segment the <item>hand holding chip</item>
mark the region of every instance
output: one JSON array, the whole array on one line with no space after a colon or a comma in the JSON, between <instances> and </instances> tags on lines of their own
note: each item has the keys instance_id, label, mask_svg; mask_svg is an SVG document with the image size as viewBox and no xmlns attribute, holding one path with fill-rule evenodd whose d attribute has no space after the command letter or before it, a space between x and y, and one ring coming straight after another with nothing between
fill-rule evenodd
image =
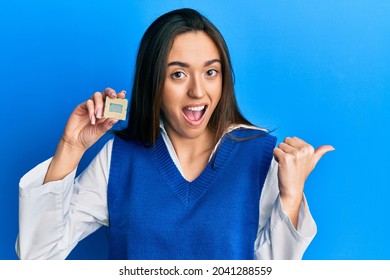
<instances>
[{"instance_id":1,"label":"hand holding chip","mask_svg":"<svg viewBox=\"0 0 390 280\"><path fill-rule=\"evenodd\" d=\"M123 90L117 93L116 91L110 88L106 88L103 92L96 92L86 101L77 106L69 118L62 137L64 142L71 145L71 146L86 150L91 146L110 129L119 120L123 120L126 118L127 104L125 97L126 92Z\"/></svg>"},{"instance_id":2,"label":"hand holding chip","mask_svg":"<svg viewBox=\"0 0 390 280\"><path fill-rule=\"evenodd\" d=\"M127 100L125 100L125 91L117 92L111 88L107 88L102 92L95 92L90 99L78 105L74 110L70 116L67 123L61 139L58 144L56 152L52 159L44 180L45 183L62 179L77 167L85 151L90 147L108 131L120 119L126 119ZM103 115L103 110L107 104L107 112Z\"/></svg>"}]
</instances>

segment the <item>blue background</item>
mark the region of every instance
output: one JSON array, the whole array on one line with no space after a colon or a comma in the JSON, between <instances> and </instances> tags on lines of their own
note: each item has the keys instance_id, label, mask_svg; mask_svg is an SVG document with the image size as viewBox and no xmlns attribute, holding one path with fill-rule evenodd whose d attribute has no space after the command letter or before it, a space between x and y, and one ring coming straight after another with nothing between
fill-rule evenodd
<instances>
[{"instance_id":1,"label":"blue background","mask_svg":"<svg viewBox=\"0 0 390 280\"><path fill-rule=\"evenodd\" d=\"M0 1L0 73L1 107L0 216L0 259L15 259L14 244L18 229L18 181L27 171L53 154L67 118L75 106L85 100L95 91L110 87L130 91L137 48L143 32L156 17L172 9L184 7L196 8L207 16L220 29L229 45L236 76L236 91L239 104L244 114L255 124L273 129L281 142L285 136L299 136L314 145L331 144L337 149L323 158L308 179L305 190L312 213L318 225L318 233L305 254L304 259L390 259L389 222L388 213L390 192L388 176L389 140L388 112L390 101L390 1L308 1L137 1L15 1ZM103 228L81 242L69 258L105 259L107 251L107 230ZM81 164L79 171L89 162L102 145L103 139L87 153Z\"/></svg>"}]
</instances>

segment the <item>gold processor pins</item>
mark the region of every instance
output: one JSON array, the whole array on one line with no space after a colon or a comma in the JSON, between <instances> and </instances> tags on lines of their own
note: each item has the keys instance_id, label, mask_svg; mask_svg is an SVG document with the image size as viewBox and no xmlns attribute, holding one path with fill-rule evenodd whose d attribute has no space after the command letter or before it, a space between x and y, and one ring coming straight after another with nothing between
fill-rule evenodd
<instances>
[{"instance_id":1,"label":"gold processor pins","mask_svg":"<svg viewBox=\"0 0 390 280\"><path fill-rule=\"evenodd\" d=\"M123 98L118 98L112 99L107 96L106 98L104 110L104 117L107 118L112 118L120 120L126 120L126 116L128 103L128 100Z\"/></svg>"}]
</instances>

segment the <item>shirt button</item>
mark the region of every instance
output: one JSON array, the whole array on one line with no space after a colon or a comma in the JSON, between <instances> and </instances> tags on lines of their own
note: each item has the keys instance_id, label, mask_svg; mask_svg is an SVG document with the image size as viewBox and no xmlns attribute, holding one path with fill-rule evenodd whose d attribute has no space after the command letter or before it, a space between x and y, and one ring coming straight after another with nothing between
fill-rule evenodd
<instances>
[{"instance_id":1,"label":"shirt button","mask_svg":"<svg viewBox=\"0 0 390 280\"><path fill-rule=\"evenodd\" d=\"M61 193L63 188L62 187L61 185L56 185L54 188L54 192L57 193Z\"/></svg>"}]
</instances>

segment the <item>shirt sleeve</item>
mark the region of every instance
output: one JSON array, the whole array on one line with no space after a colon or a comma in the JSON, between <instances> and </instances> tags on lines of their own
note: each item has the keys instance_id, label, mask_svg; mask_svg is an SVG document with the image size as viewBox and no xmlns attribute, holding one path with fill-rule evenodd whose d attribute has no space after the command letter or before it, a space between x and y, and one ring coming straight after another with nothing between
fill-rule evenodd
<instances>
[{"instance_id":1,"label":"shirt sleeve","mask_svg":"<svg viewBox=\"0 0 390 280\"><path fill-rule=\"evenodd\" d=\"M278 181L277 176L278 166L277 162L273 159L263 188L260 200L260 206L259 227L256 241L255 242L255 259L302 259L304 253L316 234L317 228L314 220L310 212L305 196L300 206L299 212L297 229L294 228L288 215L283 210L281 200L279 196Z\"/></svg>"},{"instance_id":2,"label":"shirt sleeve","mask_svg":"<svg viewBox=\"0 0 390 280\"><path fill-rule=\"evenodd\" d=\"M43 184L51 159L45 161L37 166L22 177L19 184L19 233L16 243L16 252L20 259L65 259L80 240L98 229L101 225L108 225L107 196L107 189L112 147L112 140L109 140L85 170L75 179L76 169L67 175L64 179Z\"/></svg>"}]
</instances>

